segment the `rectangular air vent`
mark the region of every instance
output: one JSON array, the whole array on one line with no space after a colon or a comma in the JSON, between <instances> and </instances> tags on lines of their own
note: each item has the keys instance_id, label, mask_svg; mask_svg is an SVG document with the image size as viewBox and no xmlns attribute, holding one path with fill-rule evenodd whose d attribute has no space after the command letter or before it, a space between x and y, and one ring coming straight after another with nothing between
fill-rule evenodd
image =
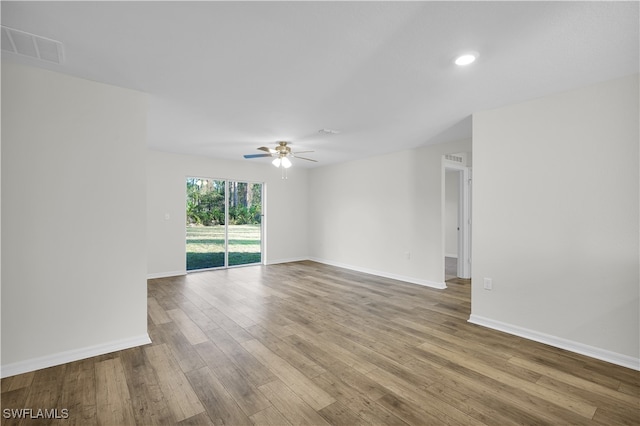
<instances>
[{"instance_id":1,"label":"rectangular air vent","mask_svg":"<svg viewBox=\"0 0 640 426\"><path fill-rule=\"evenodd\" d=\"M63 47L62 43L57 41L25 32L2 26L2 50L13 53L53 63L60 64L63 62Z\"/></svg>"},{"instance_id":2,"label":"rectangular air vent","mask_svg":"<svg viewBox=\"0 0 640 426\"><path fill-rule=\"evenodd\" d=\"M445 154L445 159L450 161L457 162L463 164L464 162L464 158L460 156L449 154Z\"/></svg>"}]
</instances>

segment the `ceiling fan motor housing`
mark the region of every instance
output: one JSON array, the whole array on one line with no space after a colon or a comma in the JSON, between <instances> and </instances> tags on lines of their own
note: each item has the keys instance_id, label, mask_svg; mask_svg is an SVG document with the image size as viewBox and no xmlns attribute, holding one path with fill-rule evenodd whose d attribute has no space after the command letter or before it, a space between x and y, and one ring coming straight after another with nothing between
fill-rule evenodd
<instances>
[{"instance_id":1,"label":"ceiling fan motor housing","mask_svg":"<svg viewBox=\"0 0 640 426\"><path fill-rule=\"evenodd\" d=\"M289 155L291 153L291 149L288 145L287 147L288 142L284 141L279 141L278 143L279 145L274 149L279 153L280 157L281 157Z\"/></svg>"}]
</instances>

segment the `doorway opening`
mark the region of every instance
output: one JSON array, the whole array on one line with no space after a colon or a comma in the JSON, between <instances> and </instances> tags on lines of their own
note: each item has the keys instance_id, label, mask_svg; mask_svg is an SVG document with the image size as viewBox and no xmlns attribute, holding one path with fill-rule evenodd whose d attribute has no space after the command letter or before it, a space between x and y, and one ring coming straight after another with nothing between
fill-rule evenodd
<instances>
[{"instance_id":1,"label":"doorway opening","mask_svg":"<svg viewBox=\"0 0 640 426\"><path fill-rule=\"evenodd\" d=\"M262 231L263 215L262 211L263 183L255 183L195 177L187 177L186 182L186 270L191 271L222 268L262 263L263 244Z\"/></svg>"},{"instance_id":2,"label":"doorway opening","mask_svg":"<svg viewBox=\"0 0 640 426\"><path fill-rule=\"evenodd\" d=\"M460 172L457 170L445 169L445 213L444 217L445 233L444 253L445 259L445 281L458 277L458 262L459 212L459 188Z\"/></svg>"},{"instance_id":3,"label":"doorway opening","mask_svg":"<svg viewBox=\"0 0 640 426\"><path fill-rule=\"evenodd\" d=\"M448 154L443 157L443 173L444 177L443 192L443 244L445 279L458 278L469 279L471 275L471 169L468 165L468 153Z\"/></svg>"}]
</instances>

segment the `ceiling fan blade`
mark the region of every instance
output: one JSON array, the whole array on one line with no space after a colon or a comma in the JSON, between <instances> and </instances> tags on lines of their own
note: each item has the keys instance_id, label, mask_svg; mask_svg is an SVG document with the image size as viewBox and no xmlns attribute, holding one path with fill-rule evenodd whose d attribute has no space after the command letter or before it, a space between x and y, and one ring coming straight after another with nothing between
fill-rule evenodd
<instances>
[{"instance_id":1,"label":"ceiling fan blade","mask_svg":"<svg viewBox=\"0 0 640 426\"><path fill-rule=\"evenodd\" d=\"M316 152L314 151L299 151L297 152L293 152L291 153L295 155L303 153L307 153Z\"/></svg>"},{"instance_id":2,"label":"ceiling fan blade","mask_svg":"<svg viewBox=\"0 0 640 426\"><path fill-rule=\"evenodd\" d=\"M272 157L272 154L247 154L243 156L245 157L243 158L247 158L247 159L251 158L268 157Z\"/></svg>"},{"instance_id":3,"label":"ceiling fan blade","mask_svg":"<svg viewBox=\"0 0 640 426\"><path fill-rule=\"evenodd\" d=\"M295 155L292 155L294 158L301 159L314 162L318 162L317 160L309 159L310 158L299 157Z\"/></svg>"},{"instance_id":4,"label":"ceiling fan blade","mask_svg":"<svg viewBox=\"0 0 640 426\"><path fill-rule=\"evenodd\" d=\"M256 149L264 151L274 154L272 153L277 153L278 152L274 149L266 147L262 146L264 147L260 147Z\"/></svg>"}]
</instances>

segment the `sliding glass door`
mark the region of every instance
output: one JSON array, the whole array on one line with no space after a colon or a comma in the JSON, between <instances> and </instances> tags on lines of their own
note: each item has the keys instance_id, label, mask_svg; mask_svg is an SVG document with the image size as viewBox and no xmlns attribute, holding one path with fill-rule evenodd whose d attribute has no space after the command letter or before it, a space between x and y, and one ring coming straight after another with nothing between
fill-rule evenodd
<instances>
[{"instance_id":1,"label":"sliding glass door","mask_svg":"<svg viewBox=\"0 0 640 426\"><path fill-rule=\"evenodd\" d=\"M262 255L262 183L254 183L190 177L186 179L187 198L186 203L186 265L188 271L261 263Z\"/></svg>"},{"instance_id":2,"label":"sliding glass door","mask_svg":"<svg viewBox=\"0 0 640 426\"><path fill-rule=\"evenodd\" d=\"M207 269L225 266L226 239L225 235L226 231L225 225L226 221L226 181L198 178L187 178L186 183L187 194L186 209L186 264L187 270Z\"/></svg>"},{"instance_id":3,"label":"sliding glass door","mask_svg":"<svg viewBox=\"0 0 640 426\"><path fill-rule=\"evenodd\" d=\"M262 184L229 181L229 198L228 202L229 212L228 239L228 265L233 266L245 264L261 263Z\"/></svg>"}]
</instances>

